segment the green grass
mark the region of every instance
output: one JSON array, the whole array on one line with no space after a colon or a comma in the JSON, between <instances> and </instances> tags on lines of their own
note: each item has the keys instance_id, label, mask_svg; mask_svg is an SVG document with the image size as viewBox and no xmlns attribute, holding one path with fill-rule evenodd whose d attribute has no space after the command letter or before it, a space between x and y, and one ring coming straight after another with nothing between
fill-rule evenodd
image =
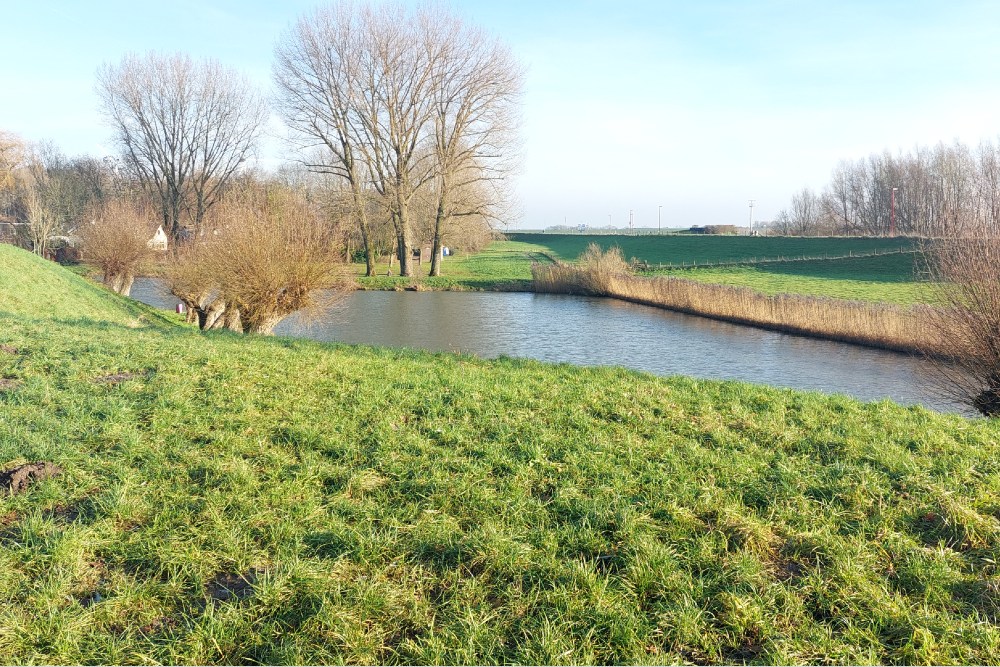
<instances>
[{"instance_id":1,"label":"green grass","mask_svg":"<svg viewBox=\"0 0 1000 667\"><path fill-rule=\"evenodd\" d=\"M0 466L49 459L65 471L18 496L0 499L0 656L9 663L678 663L994 663L1000 652L998 561L1000 557L1000 426L911 408L736 383L658 378L628 371L408 352L200 332L139 317L144 311L50 265L0 245L0 374ZM242 574L254 582L234 595L220 595L220 583ZM34 288L61 300L55 315ZM115 372L133 374L121 383L94 382Z\"/></svg>"},{"instance_id":2,"label":"green grass","mask_svg":"<svg viewBox=\"0 0 1000 667\"><path fill-rule=\"evenodd\" d=\"M471 254L462 253L443 258L441 277L425 277L430 267L429 262L417 268L420 277L415 280L385 275L389 267L385 261L377 264L377 277L367 278L363 276L365 269L364 264L354 264L352 268L362 289L387 289L402 288L416 282L428 289L479 290L497 290L530 289L531 281L531 263L537 261L550 261L542 254L546 248L530 244L505 241L492 242L483 252ZM393 266L394 274L398 274L398 266Z\"/></svg>"},{"instance_id":3,"label":"green grass","mask_svg":"<svg viewBox=\"0 0 1000 667\"><path fill-rule=\"evenodd\" d=\"M571 235L514 233L509 235L512 240L493 243L482 253L446 258L442 277L413 280L395 277L358 278L362 289L402 289L414 283L426 289L467 289L478 290L531 289L530 265L534 261L574 261L590 243L597 243L604 248L619 246L627 259L635 257L652 265L654 275L673 275L707 282L748 287L768 294L787 293L908 305L927 302L933 297L927 285L919 280L919 253L898 253L899 248L914 249L917 243L911 239L754 237L676 235L632 237L621 235ZM758 263L731 266L688 268L657 268L657 264L750 262ZM794 258L802 256L818 258L810 261L774 261L780 257ZM356 264L353 271L360 276L364 265ZM384 275L387 265L379 264L379 273ZM889 253L872 257L873 252ZM851 253L863 256L847 258Z\"/></svg>"},{"instance_id":4,"label":"green grass","mask_svg":"<svg viewBox=\"0 0 1000 667\"><path fill-rule=\"evenodd\" d=\"M510 233L508 239L543 247L566 262L575 260L592 242L606 249L618 246L626 259L636 258L651 264L668 264L748 261L766 259L806 257L841 256L879 252L897 251L901 248L914 249L917 242L904 238L788 237L714 236L710 235L653 235L639 236L617 235Z\"/></svg>"},{"instance_id":5,"label":"green grass","mask_svg":"<svg viewBox=\"0 0 1000 667\"><path fill-rule=\"evenodd\" d=\"M653 272L658 275L669 275L711 283L748 287L767 294L790 293L855 300L895 303L905 305L931 302L934 296L929 283L919 280L920 262L918 254L894 254L831 260L770 262L747 266L737 266L678 269Z\"/></svg>"},{"instance_id":6,"label":"green grass","mask_svg":"<svg viewBox=\"0 0 1000 667\"><path fill-rule=\"evenodd\" d=\"M455 258L445 264L445 277L420 280L427 289L488 289L531 288L531 261L544 261L550 257L566 261L574 261L590 242L606 247L620 246L626 258L634 257L655 265L650 275L671 275L706 282L747 287L769 294L787 293L855 300L894 303L906 305L932 301L933 294L928 285L920 280L920 255L914 252L898 253L899 248L914 249L917 243L909 239L754 237L674 235L633 237L629 236L561 234L511 234L512 241L494 243L482 253ZM394 289L411 284L407 279L379 277L360 280L365 289ZM756 264L686 268L655 268L657 264L740 262L758 259ZM774 261L779 257L803 257L832 257L803 261ZM875 256L864 256L874 252L889 253ZM853 252L861 257L845 257Z\"/></svg>"}]
</instances>

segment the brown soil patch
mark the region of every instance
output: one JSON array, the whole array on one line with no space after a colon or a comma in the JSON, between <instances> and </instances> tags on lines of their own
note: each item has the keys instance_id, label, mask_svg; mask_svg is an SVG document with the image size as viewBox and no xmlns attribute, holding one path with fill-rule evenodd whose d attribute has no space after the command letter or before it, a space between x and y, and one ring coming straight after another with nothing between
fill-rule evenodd
<instances>
[{"instance_id":1,"label":"brown soil patch","mask_svg":"<svg viewBox=\"0 0 1000 667\"><path fill-rule=\"evenodd\" d=\"M243 574L219 573L209 583L207 587L208 592L212 599L219 601L241 600L254 594L255 590L255 585L262 571L256 569L252 569Z\"/></svg>"},{"instance_id":2,"label":"brown soil patch","mask_svg":"<svg viewBox=\"0 0 1000 667\"><path fill-rule=\"evenodd\" d=\"M36 462L19 466L0 472L0 492L9 495L13 495L24 492L34 483L60 474L63 471L59 467L47 462Z\"/></svg>"},{"instance_id":3,"label":"brown soil patch","mask_svg":"<svg viewBox=\"0 0 1000 667\"><path fill-rule=\"evenodd\" d=\"M140 632L147 636L157 634L164 634L169 633L174 630L179 626L179 622L173 618L165 616L161 616L154 619L148 624L141 626Z\"/></svg>"},{"instance_id":4,"label":"brown soil patch","mask_svg":"<svg viewBox=\"0 0 1000 667\"><path fill-rule=\"evenodd\" d=\"M98 377L93 380L94 383L101 384L117 384L137 378L137 374L129 372L121 372Z\"/></svg>"},{"instance_id":5,"label":"brown soil patch","mask_svg":"<svg viewBox=\"0 0 1000 667\"><path fill-rule=\"evenodd\" d=\"M0 352L11 355L16 355L19 353L19 349L11 345L4 344L0 344Z\"/></svg>"},{"instance_id":6,"label":"brown soil patch","mask_svg":"<svg viewBox=\"0 0 1000 667\"><path fill-rule=\"evenodd\" d=\"M7 391L12 390L18 387L21 383L21 381L17 379L5 378L0 378L0 391Z\"/></svg>"}]
</instances>

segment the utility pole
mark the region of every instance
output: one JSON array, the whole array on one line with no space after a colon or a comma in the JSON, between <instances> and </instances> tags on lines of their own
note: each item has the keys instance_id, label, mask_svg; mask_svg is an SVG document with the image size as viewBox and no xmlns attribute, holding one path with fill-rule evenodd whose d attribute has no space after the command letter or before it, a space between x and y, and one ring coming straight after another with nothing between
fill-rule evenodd
<instances>
[{"instance_id":1,"label":"utility pole","mask_svg":"<svg viewBox=\"0 0 1000 667\"><path fill-rule=\"evenodd\" d=\"M662 205L658 205L658 234L662 234L661 218L662 210Z\"/></svg>"},{"instance_id":2,"label":"utility pole","mask_svg":"<svg viewBox=\"0 0 1000 667\"><path fill-rule=\"evenodd\" d=\"M630 235L634 235L633 211L633 210L630 209L629 216L629 225Z\"/></svg>"},{"instance_id":3,"label":"utility pole","mask_svg":"<svg viewBox=\"0 0 1000 667\"><path fill-rule=\"evenodd\" d=\"M891 190L891 207L890 230L890 236L893 237L895 236L895 230L896 206L895 201L896 197L897 187L893 187Z\"/></svg>"},{"instance_id":4,"label":"utility pole","mask_svg":"<svg viewBox=\"0 0 1000 667\"><path fill-rule=\"evenodd\" d=\"M749 199L749 212L750 210L749 219L749 225L750 235L754 234L753 233L753 210L755 203L755 199Z\"/></svg>"}]
</instances>

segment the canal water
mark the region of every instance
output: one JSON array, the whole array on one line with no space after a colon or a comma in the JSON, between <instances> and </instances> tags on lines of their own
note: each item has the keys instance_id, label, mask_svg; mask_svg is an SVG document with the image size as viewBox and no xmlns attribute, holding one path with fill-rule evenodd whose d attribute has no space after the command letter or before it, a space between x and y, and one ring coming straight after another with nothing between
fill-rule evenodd
<instances>
[{"instance_id":1,"label":"canal water","mask_svg":"<svg viewBox=\"0 0 1000 667\"><path fill-rule=\"evenodd\" d=\"M936 395L929 382L929 364L919 357L779 333L691 316L607 298L521 293L466 292L403 292L357 291L315 316L292 316L276 327L275 334L347 343L469 353L488 358L502 355L581 365L622 366L661 375L687 375L701 378L734 379L776 386L847 394L866 401L888 398L903 404L921 404L941 411L958 412L962 408ZM131 296L156 307L173 309L176 302L155 279L137 279Z\"/></svg>"}]
</instances>

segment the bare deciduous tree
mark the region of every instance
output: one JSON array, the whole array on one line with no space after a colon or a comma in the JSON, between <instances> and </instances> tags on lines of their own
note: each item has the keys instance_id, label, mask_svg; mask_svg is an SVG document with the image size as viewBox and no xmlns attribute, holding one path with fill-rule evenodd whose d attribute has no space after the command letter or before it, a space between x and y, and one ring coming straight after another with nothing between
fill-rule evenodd
<instances>
[{"instance_id":1,"label":"bare deciduous tree","mask_svg":"<svg viewBox=\"0 0 1000 667\"><path fill-rule=\"evenodd\" d=\"M419 199L427 187L437 192L439 229L454 215L487 217L501 192L514 116L512 109L520 87L520 73L508 50L445 12L426 8L412 13L399 5L342 5L317 11L301 19L276 49L275 80L280 92L280 109L310 167L335 175L348 183L367 258L369 275L373 274L374 236L370 217L373 200L381 205L394 230L401 275L413 275L411 251L417 239ZM462 198L451 195L471 183L492 184L493 192L485 187L466 190ZM469 207L471 192L488 195L482 203ZM433 234L438 255L442 234ZM313 157L315 148L322 148L318 159Z\"/></svg>"},{"instance_id":2,"label":"bare deciduous tree","mask_svg":"<svg viewBox=\"0 0 1000 667\"><path fill-rule=\"evenodd\" d=\"M435 206L430 276L440 275L442 242L449 223L456 217L484 219L497 215L509 196L507 185L512 170L517 118L516 109L522 86L523 73L508 47L476 28L468 26L455 17L441 12L427 14L424 20L430 22L426 32L428 41L439 44L442 52L434 71L432 93L434 100Z\"/></svg>"},{"instance_id":3,"label":"bare deciduous tree","mask_svg":"<svg viewBox=\"0 0 1000 667\"><path fill-rule=\"evenodd\" d=\"M1000 240L990 233L970 238L936 239L925 253L941 306L933 311L929 323L935 340L944 350L944 356L936 349L934 357L937 382L943 393L991 418L1000 415L1000 296Z\"/></svg>"},{"instance_id":4,"label":"bare deciduous tree","mask_svg":"<svg viewBox=\"0 0 1000 667\"><path fill-rule=\"evenodd\" d=\"M215 281L226 315L238 312L244 333L270 334L278 323L290 314L324 302L321 292L328 296L346 290L338 232L326 221L316 205L283 188L242 188L223 199L215 213L218 234L213 234L200 252L206 273Z\"/></svg>"},{"instance_id":5,"label":"bare deciduous tree","mask_svg":"<svg viewBox=\"0 0 1000 667\"><path fill-rule=\"evenodd\" d=\"M817 224L820 218L820 199L810 188L804 188L792 197L790 214L791 228L793 234L804 235L809 233Z\"/></svg>"},{"instance_id":6,"label":"bare deciduous tree","mask_svg":"<svg viewBox=\"0 0 1000 667\"><path fill-rule=\"evenodd\" d=\"M145 186L157 198L164 226L174 238L178 237L186 219L197 228L239 168L251 158L266 118L266 108L261 98L245 78L213 61L195 61L184 55L164 56L149 54L143 57L129 55L117 66L106 64L98 73L97 90L123 156Z\"/></svg>"},{"instance_id":7,"label":"bare deciduous tree","mask_svg":"<svg viewBox=\"0 0 1000 667\"><path fill-rule=\"evenodd\" d=\"M12 134L4 131L0 131L0 192L12 188L15 181L15 175L22 166L25 158L25 145L19 138Z\"/></svg>"},{"instance_id":8,"label":"bare deciduous tree","mask_svg":"<svg viewBox=\"0 0 1000 667\"><path fill-rule=\"evenodd\" d=\"M873 154L860 160L842 162L834 169L830 183L821 198L821 213L815 224L836 233L886 235L894 229L897 234L948 237L975 235L986 229L1000 232L1000 145L987 140L974 149L958 142L917 148L910 152L894 155L888 152ZM796 229L795 233L814 233Z\"/></svg>"},{"instance_id":9,"label":"bare deciduous tree","mask_svg":"<svg viewBox=\"0 0 1000 667\"><path fill-rule=\"evenodd\" d=\"M154 254L149 242L155 228L152 215L145 207L132 200L116 199L107 202L95 210L91 220L81 225L78 231L81 240L83 257L101 270L104 284L118 294L129 295L134 279L141 271L144 265Z\"/></svg>"},{"instance_id":10,"label":"bare deciduous tree","mask_svg":"<svg viewBox=\"0 0 1000 667\"><path fill-rule=\"evenodd\" d=\"M375 273L373 241L369 221L371 170L361 146L363 139L358 101L362 91L361 60L364 55L361 18L347 4L318 10L299 20L292 31L277 48L274 74L279 93L278 106L304 156L303 161L310 169L338 177L347 184L366 256L366 274L371 277Z\"/></svg>"},{"instance_id":11,"label":"bare deciduous tree","mask_svg":"<svg viewBox=\"0 0 1000 667\"><path fill-rule=\"evenodd\" d=\"M47 257L50 249L50 243L60 226L60 219L44 200L38 189L30 188L24 193L24 200L26 216L25 228L33 251L39 256Z\"/></svg>"}]
</instances>

